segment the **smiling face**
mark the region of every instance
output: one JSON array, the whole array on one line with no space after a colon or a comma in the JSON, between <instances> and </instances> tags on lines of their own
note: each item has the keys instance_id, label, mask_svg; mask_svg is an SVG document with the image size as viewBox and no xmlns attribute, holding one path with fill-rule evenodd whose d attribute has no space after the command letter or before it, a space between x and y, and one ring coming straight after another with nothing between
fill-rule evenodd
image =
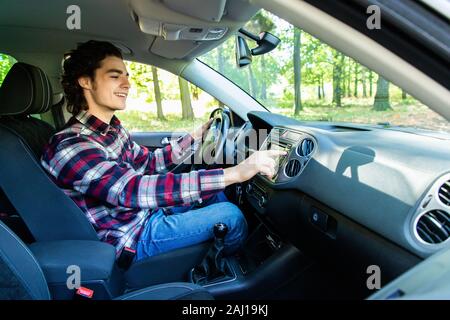
<instances>
[{"instance_id":1,"label":"smiling face","mask_svg":"<svg viewBox=\"0 0 450 320\"><path fill-rule=\"evenodd\" d=\"M116 110L124 110L126 107L126 101L130 86L128 78L129 75L122 59L114 56L109 56L101 61L100 68L96 69L94 79L87 77L82 77L79 79L79 83L83 90L88 106L89 112L93 114L108 124Z\"/></svg>"}]
</instances>

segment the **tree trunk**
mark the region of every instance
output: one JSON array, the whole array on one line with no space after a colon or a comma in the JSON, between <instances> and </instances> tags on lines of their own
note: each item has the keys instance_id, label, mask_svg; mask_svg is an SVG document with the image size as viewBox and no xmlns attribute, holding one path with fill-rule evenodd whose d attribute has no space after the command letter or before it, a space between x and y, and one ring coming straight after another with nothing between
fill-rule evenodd
<instances>
[{"instance_id":1,"label":"tree trunk","mask_svg":"<svg viewBox=\"0 0 450 320\"><path fill-rule=\"evenodd\" d=\"M367 83L366 75L367 77L366 73L366 69L364 68L362 71L361 82L362 80L363 90L363 97L366 98L367 98L367 85L366 81Z\"/></svg>"},{"instance_id":2,"label":"tree trunk","mask_svg":"<svg viewBox=\"0 0 450 320\"><path fill-rule=\"evenodd\" d=\"M267 89L266 80L264 76L262 76L260 80L261 86L261 99L265 101L266 99L267 101ZM261 69L264 71L262 72L266 72L266 68L265 57L263 54L261 57Z\"/></svg>"},{"instance_id":3,"label":"tree trunk","mask_svg":"<svg viewBox=\"0 0 450 320\"><path fill-rule=\"evenodd\" d=\"M342 107L342 90L341 85L342 87L343 73L343 66L345 57L342 53L335 51L334 55L333 78L333 103L335 103L336 107Z\"/></svg>"},{"instance_id":4,"label":"tree trunk","mask_svg":"<svg viewBox=\"0 0 450 320\"><path fill-rule=\"evenodd\" d=\"M249 83L250 95L255 98L256 98L257 85L256 82L253 72L252 67L250 64L248 67L248 79Z\"/></svg>"},{"instance_id":5,"label":"tree trunk","mask_svg":"<svg viewBox=\"0 0 450 320\"><path fill-rule=\"evenodd\" d=\"M327 98L326 97L325 91L324 88L324 78L322 74L321 80L322 96L323 99Z\"/></svg>"},{"instance_id":6,"label":"tree trunk","mask_svg":"<svg viewBox=\"0 0 450 320\"><path fill-rule=\"evenodd\" d=\"M343 75L341 81L342 95L343 97L347 97L347 82L348 70L346 62L347 61L347 57L344 58L344 63L342 69L343 67Z\"/></svg>"},{"instance_id":7,"label":"tree trunk","mask_svg":"<svg viewBox=\"0 0 450 320\"><path fill-rule=\"evenodd\" d=\"M359 68L359 64L355 62L354 71L354 97L357 97L358 95L358 78Z\"/></svg>"},{"instance_id":8,"label":"tree trunk","mask_svg":"<svg viewBox=\"0 0 450 320\"><path fill-rule=\"evenodd\" d=\"M224 59L223 55L222 50L219 49L217 50L218 54L218 71L220 74L224 74ZM220 100L218 104L220 106L218 107L223 107L224 105Z\"/></svg>"},{"instance_id":9,"label":"tree trunk","mask_svg":"<svg viewBox=\"0 0 450 320\"><path fill-rule=\"evenodd\" d=\"M348 64L347 73L347 97L350 97L351 95L351 59Z\"/></svg>"},{"instance_id":10,"label":"tree trunk","mask_svg":"<svg viewBox=\"0 0 450 320\"><path fill-rule=\"evenodd\" d=\"M295 104L294 115L299 115L299 114L303 107L302 105L301 92L301 55L300 51L301 47L301 30L295 27L294 32L294 55L293 59L294 67L294 84L295 100Z\"/></svg>"},{"instance_id":11,"label":"tree trunk","mask_svg":"<svg viewBox=\"0 0 450 320\"><path fill-rule=\"evenodd\" d=\"M373 95L373 72L371 69L369 72L369 92L371 98Z\"/></svg>"},{"instance_id":12,"label":"tree trunk","mask_svg":"<svg viewBox=\"0 0 450 320\"><path fill-rule=\"evenodd\" d=\"M152 76L154 89L155 99L157 107L157 118L160 120L165 120L162 107L161 91L160 89L157 68L154 66L151 67L152 72Z\"/></svg>"},{"instance_id":13,"label":"tree trunk","mask_svg":"<svg viewBox=\"0 0 450 320\"><path fill-rule=\"evenodd\" d=\"M182 119L188 120L192 120L194 117L193 111L191 103L190 94L188 83L184 78L178 77L179 81L180 94L180 98L182 106Z\"/></svg>"},{"instance_id":14,"label":"tree trunk","mask_svg":"<svg viewBox=\"0 0 450 320\"><path fill-rule=\"evenodd\" d=\"M405 99L406 101L407 95L406 91L402 89L402 98L403 102Z\"/></svg>"},{"instance_id":15,"label":"tree trunk","mask_svg":"<svg viewBox=\"0 0 450 320\"><path fill-rule=\"evenodd\" d=\"M389 87L390 83L386 80L380 76L378 78L377 85L377 89L374 101L374 103L373 107L375 111L383 111L387 110L392 109L389 99Z\"/></svg>"}]
</instances>

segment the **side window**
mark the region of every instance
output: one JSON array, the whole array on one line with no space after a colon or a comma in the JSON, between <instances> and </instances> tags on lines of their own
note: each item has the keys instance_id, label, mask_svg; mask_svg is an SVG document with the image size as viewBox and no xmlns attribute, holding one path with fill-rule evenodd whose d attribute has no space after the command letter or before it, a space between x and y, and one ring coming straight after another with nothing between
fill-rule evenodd
<instances>
[{"instance_id":1,"label":"side window","mask_svg":"<svg viewBox=\"0 0 450 320\"><path fill-rule=\"evenodd\" d=\"M12 57L8 55L0 53L0 87L3 82L4 79L11 68L17 61Z\"/></svg>"},{"instance_id":2,"label":"side window","mask_svg":"<svg viewBox=\"0 0 450 320\"><path fill-rule=\"evenodd\" d=\"M199 88L184 79L164 70L155 67L150 65L127 61L126 65L130 75L130 80L131 86L127 101L127 106L126 110L116 113L125 128L132 132L165 131L190 131L208 119L211 111L220 104L217 100Z\"/></svg>"}]
</instances>

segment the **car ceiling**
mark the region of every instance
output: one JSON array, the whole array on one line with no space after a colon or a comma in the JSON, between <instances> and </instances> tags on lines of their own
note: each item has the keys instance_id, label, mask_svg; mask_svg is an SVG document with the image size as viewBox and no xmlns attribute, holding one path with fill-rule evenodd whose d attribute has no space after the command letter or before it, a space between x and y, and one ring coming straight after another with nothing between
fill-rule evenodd
<instances>
[{"instance_id":1,"label":"car ceiling","mask_svg":"<svg viewBox=\"0 0 450 320\"><path fill-rule=\"evenodd\" d=\"M260 9L244 0L183 0L183 6L188 14L181 8L172 9L176 0L76 0L42 0L38 1L22 0L2 0L0 4L0 52L9 54L19 60L40 66L52 77L59 77L62 54L75 47L77 43L93 39L110 41L123 50L125 59L153 64L157 66L172 64L172 71L180 70L187 63L196 57L214 48L231 36L250 19ZM156 21L200 28L222 27L227 30L222 39L205 41L185 40L171 41L143 32L139 26L140 21ZM69 30L66 25L66 21L71 14L66 12L68 7L75 4L81 9L81 30ZM207 16L209 12L201 9L212 2L224 6L222 18L213 21Z\"/></svg>"}]
</instances>

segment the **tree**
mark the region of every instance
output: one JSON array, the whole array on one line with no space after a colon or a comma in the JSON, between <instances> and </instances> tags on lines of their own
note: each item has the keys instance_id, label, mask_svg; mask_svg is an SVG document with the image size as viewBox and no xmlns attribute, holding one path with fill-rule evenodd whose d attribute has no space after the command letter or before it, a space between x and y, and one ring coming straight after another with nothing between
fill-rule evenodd
<instances>
[{"instance_id":1,"label":"tree","mask_svg":"<svg viewBox=\"0 0 450 320\"><path fill-rule=\"evenodd\" d=\"M324 75L322 75L321 78L321 83L322 95L322 99L325 99L326 97L324 83Z\"/></svg>"},{"instance_id":2,"label":"tree","mask_svg":"<svg viewBox=\"0 0 450 320\"><path fill-rule=\"evenodd\" d=\"M406 100L407 96L407 94L405 90L403 88L402 90L402 99L403 101Z\"/></svg>"},{"instance_id":3,"label":"tree","mask_svg":"<svg viewBox=\"0 0 450 320\"><path fill-rule=\"evenodd\" d=\"M261 92L260 96L262 100L267 100L267 83L265 77L263 77L261 84ZM266 66L265 57L263 54L261 57L261 68L264 72L266 70Z\"/></svg>"},{"instance_id":4,"label":"tree","mask_svg":"<svg viewBox=\"0 0 450 320\"><path fill-rule=\"evenodd\" d=\"M358 96L358 86L359 78L358 80L359 69L359 65L355 60L354 67L354 92L353 96L356 97Z\"/></svg>"},{"instance_id":5,"label":"tree","mask_svg":"<svg viewBox=\"0 0 450 320\"><path fill-rule=\"evenodd\" d=\"M363 87L363 97L366 98L367 98L367 72L366 68L363 67L361 71L361 80Z\"/></svg>"},{"instance_id":6,"label":"tree","mask_svg":"<svg viewBox=\"0 0 450 320\"><path fill-rule=\"evenodd\" d=\"M297 28L294 28L294 51L293 55L294 55L293 59L294 69L294 90L295 94L294 101L295 108L294 109L294 115L299 115L302 109L301 88L301 56L300 52L301 44L301 30Z\"/></svg>"},{"instance_id":7,"label":"tree","mask_svg":"<svg viewBox=\"0 0 450 320\"><path fill-rule=\"evenodd\" d=\"M16 61L15 60L15 59L8 55L2 54L0 54L0 85L1 85L4 79L11 68Z\"/></svg>"},{"instance_id":8,"label":"tree","mask_svg":"<svg viewBox=\"0 0 450 320\"><path fill-rule=\"evenodd\" d=\"M257 95L257 84L253 71L252 65L251 64L247 66L248 72L248 76L249 88L249 92L251 96L256 97Z\"/></svg>"},{"instance_id":9,"label":"tree","mask_svg":"<svg viewBox=\"0 0 450 320\"><path fill-rule=\"evenodd\" d=\"M224 58L222 50L219 49L217 52L217 60L218 70L220 74L224 74ZM223 107L224 105L220 100L219 103L219 107Z\"/></svg>"},{"instance_id":10,"label":"tree","mask_svg":"<svg viewBox=\"0 0 450 320\"><path fill-rule=\"evenodd\" d=\"M336 107L342 107L342 90L341 85L342 87L343 69L344 61L345 57L341 52L334 50L333 62L333 98L332 102L335 103Z\"/></svg>"},{"instance_id":11,"label":"tree","mask_svg":"<svg viewBox=\"0 0 450 320\"><path fill-rule=\"evenodd\" d=\"M194 117L194 115L191 103L190 94L188 83L184 78L178 77L179 81L180 95L181 104L182 108L182 119L187 120L192 120Z\"/></svg>"},{"instance_id":12,"label":"tree","mask_svg":"<svg viewBox=\"0 0 450 320\"><path fill-rule=\"evenodd\" d=\"M377 89L376 94L374 99L374 103L373 107L375 111L383 111L387 110L392 109L389 99L390 99L389 94L389 87L390 83L382 77L379 75L377 83Z\"/></svg>"},{"instance_id":13,"label":"tree","mask_svg":"<svg viewBox=\"0 0 450 320\"><path fill-rule=\"evenodd\" d=\"M259 69L258 81L260 85L260 92L257 92L256 87L256 82L252 79L254 69L249 71L252 75L250 77L250 87L253 87L254 96L262 99L263 100L267 100L267 80L266 59L266 55L262 55L256 59L253 63L254 67L256 65L255 69ZM269 32L273 30L276 26L271 17L266 11L260 10L246 26L247 29L255 34L259 34L260 32L265 31Z\"/></svg>"},{"instance_id":14,"label":"tree","mask_svg":"<svg viewBox=\"0 0 450 320\"><path fill-rule=\"evenodd\" d=\"M152 76L154 89L154 93L157 107L157 118L160 120L166 120L163 113L162 104L161 94L159 82L158 73L157 68L154 66L151 67L152 72Z\"/></svg>"},{"instance_id":15,"label":"tree","mask_svg":"<svg viewBox=\"0 0 450 320\"><path fill-rule=\"evenodd\" d=\"M347 66L346 79L346 83L343 84L346 85L346 97L351 97L351 84L352 76L351 78L352 73L351 71L352 61L354 61L350 58L348 58L348 62L346 68Z\"/></svg>"}]
</instances>

